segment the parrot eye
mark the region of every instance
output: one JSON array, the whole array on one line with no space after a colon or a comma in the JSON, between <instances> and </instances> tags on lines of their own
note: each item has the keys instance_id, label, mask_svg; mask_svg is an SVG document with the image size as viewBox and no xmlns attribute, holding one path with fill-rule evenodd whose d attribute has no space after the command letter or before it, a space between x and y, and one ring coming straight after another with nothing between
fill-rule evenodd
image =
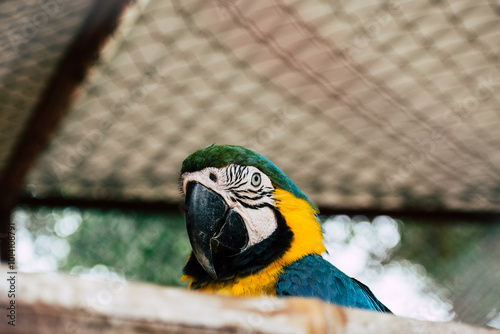
<instances>
[{"instance_id":1,"label":"parrot eye","mask_svg":"<svg viewBox=\"0 0 500 334\"><path fill-rule=\"evenodd\" d=\"M209 177L211 181L212 180L214 182L218 181L217 180L217 178L215 174L214 173L210 173Z\"/></svg>"},{"instance_id":2,"label":"parrot eye","mask_svg":"<svg viewBox=\"0 0 500 334\"><path fill-rule=\"evenodd\" d=\"M261 183L261 177L259 173L255 173L252 175L251 182L252 186L256 187L260 185Z\"/></svg>"}]
</instances>

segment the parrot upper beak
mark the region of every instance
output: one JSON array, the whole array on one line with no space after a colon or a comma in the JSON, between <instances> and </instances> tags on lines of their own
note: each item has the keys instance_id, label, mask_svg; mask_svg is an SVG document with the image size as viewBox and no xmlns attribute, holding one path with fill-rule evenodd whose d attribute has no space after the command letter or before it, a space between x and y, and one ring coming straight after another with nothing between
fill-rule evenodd
<instances>
[{"instance_id":1,"label":"parrot upper beak","mask_svg":"<svg viewBox=\"0 0 500 334\"><path fill-rule=\"evenodd\" d=\"M244 222L241 216L233 210L230 210L223 197L198 182L192 181L186 185L186 195L185 202L187 207L186 218L187 230L194 254L199 263L212 278L217 279L218 273L221 269L218 264L221 258L235 255L239 253L244 249L248 242L248 236Z\"/></svg>"}]
</instances>

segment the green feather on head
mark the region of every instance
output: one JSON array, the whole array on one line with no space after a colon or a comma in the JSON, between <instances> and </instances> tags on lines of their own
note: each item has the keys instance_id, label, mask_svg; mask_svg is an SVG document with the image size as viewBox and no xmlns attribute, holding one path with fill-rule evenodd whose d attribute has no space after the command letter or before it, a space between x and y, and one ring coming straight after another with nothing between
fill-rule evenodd
<instances>
[{"instance_id":1,"label":"green feather on head","mask_svg":"<svg viewBox=\"0 0 500 334\"><path fill-rule=\"evenodd\" d=\"M254 151L241 146L231 145L217 145L213 144L195 152L186 158L182 164L181 173L198 171L208 167L212 167L221 168L233 164L244 166L252 166L257 168L267 175L273 183L275 187L288 191L298 198L308 201L313 208L317 210L317 207L294 183L290 178L267 158L259 154Z\"/></svg>"}]
</instances>

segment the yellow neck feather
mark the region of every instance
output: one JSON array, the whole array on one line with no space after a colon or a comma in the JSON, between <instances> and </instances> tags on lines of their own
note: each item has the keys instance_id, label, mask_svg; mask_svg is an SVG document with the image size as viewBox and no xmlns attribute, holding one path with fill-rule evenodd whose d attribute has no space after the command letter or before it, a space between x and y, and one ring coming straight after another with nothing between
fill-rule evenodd
<instances>
[{"instance_id":1,"label":"yellow neck feather","mask_svg":"<svg viewBox=\"0 0 500 334\"><path fill-rule=\"evenodd\" d=\"M294 237L290 248L279 261L282 261L284 266L288 265L305 256L311 254L322 254L325 250L321 228L315 216L316 210L305 200L297 198L292 194L285 190L277 189L275 193L278 209L285 219L287 224L293 232Z\"/></svg>"},{"instance_id":2,"label":"yellow neck feather","mask_svg":"<svg viewBox=\"0 0 500 334\"><path fill-rule=\"evenodd\" d=\"M279 258L258 273L241 278L237 277L233 280L223 282L211 283L203 287L201 290L215 292L223 294L252 296L263 295L274 295L276 282L284 267L309 254L317 254L319 255L325 251L321 228L315 216L316 210L305 200L297 198L289 192L281 189L276 189L275 194L278 209L285 219L294 236L289 250ZM187 276L183 276L182 280L192 281L192 277Z\"/></svg>"}]
</instances>

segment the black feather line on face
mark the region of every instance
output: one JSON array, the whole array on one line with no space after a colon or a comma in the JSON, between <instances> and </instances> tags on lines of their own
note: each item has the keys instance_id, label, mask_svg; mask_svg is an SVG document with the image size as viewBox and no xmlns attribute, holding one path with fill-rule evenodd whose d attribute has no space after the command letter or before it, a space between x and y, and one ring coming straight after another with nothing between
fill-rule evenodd
<instances>
[{"instance_id":1,"label":"black feather line on face","mask_svg":"<svg viewBox=\"0 0 500 334\"><path fill-rule=\"evenodd\" d=\"M277 219L277 228L269 237L250 247L238 255L228 258L220 258L214 257L214 266L219 277L219 281L224 281L232 279L237 276L242 277L257 273L282 256L290 248L293 238L293 233L288 226L284 218L281 214L275 207L268 205L273 211ZM194 255L191 255L186 265L183 270L184 274L189 275L195 279L191 286L194 290L202 287L207 283L214 281L206 271L201 266Z\"/></svg>"},{"instance_id":2,"label":"black feather line on face","mask_svg":"<svg viewBox=\"0 0 500 334\"><path fill-rule=\"evenodd\" d=\"M233 191L231 192L233 196L237 197L238 199L245 200L245 199L253 201L257 201L263 198L264 197L269 197L269 195L272 195L272 191L258 191L250 192L247 190L243 190L245 191ZM248 194L249 193L249 195L245 195L243 194ZM251 194L255 195L254 196L250 195Z\"/></svg>"},{"instance_id":3,"label":"black feather line on face","mask_svg":"<svg viewBox=\"0 0 500 334\"><path fill-rule=\"evenodd\" d=\"M246 176L248 175L249 171L249 170L248 166L230 165L226 170L226 174L227 180L226 189L231 190L236 189L245 184L246 182Z\"/></svg>"},{"instance_id":4,"label":"black feather line on face","mask_svg":"<svg viewBox=\"0 0 500 334\"><path fill-rule=\"evenodd\" d=\"M264 207L268 207L271 206L267 203L258 204L254 205L252 204L248 204L245 202L241 200L236 198L235 200L244 207L250 209L259 209Z\"/></svg>"}]
</instances>

